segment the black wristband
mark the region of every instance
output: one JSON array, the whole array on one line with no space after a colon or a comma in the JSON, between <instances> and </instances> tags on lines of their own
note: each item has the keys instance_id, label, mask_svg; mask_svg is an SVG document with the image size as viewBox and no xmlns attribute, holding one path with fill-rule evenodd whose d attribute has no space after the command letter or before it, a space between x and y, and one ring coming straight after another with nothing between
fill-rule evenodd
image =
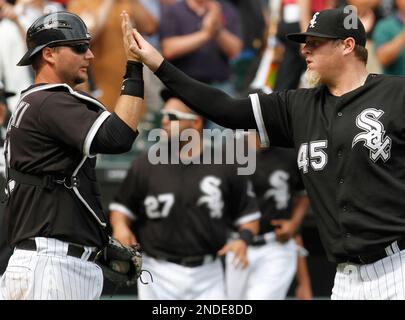
<instances>
[{"instance_id":1,"label":"black wristband","mask_svg":"<svg viewBox=\"0 0 405 320\"><path fill-rule=\"evenodd\" d=\"M253 234L250 230L246 229L242 229L239 233L239 239L243 240L248 245L252 244L254 235Z\"/></svg>"},{"instance_id":2,"label":"black wristband","mask_svg":"<svg viewBox=\"0 0 405 320\"><path fill-rule=\"evenodd\" d=\"M143 80L143 64L139 62L128 60L127 62L125 76L122 78L127 79L129 78L139 80Z\"/></svg>"},{"instance_id":3,"label":"black wristband","mask_svg":"<svg viewBox=\"0 0 405 320\"><path fill-rule=\"evenodd\" d=\"M121 89L121 95L128 95L137 97L144 98L144 84L143 80L139 80L131 78L128 78L123 81Z\"/></svg>"}]
</instances>

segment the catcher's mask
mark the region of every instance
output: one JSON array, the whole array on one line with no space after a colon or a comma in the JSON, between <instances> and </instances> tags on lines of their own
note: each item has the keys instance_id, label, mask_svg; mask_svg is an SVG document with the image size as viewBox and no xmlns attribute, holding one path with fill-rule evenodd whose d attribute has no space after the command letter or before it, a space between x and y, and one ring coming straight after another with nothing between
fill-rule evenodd
<instances>
[{"instance_id":1,"label":"catcher's mask","mask_svg":"<svg viewBox=\"0 0 405 320\"><path fill-rule=\"evenodd\" d=\"M31 25L27 31L26 40L28 50L17 65L22 66L31 65L33 56L40 52L45 46L55 46L55 44L63 44L64 42L71 43L74 41L90 40L91 37L83 20L78 16L72 13L66 12L54 12L56 13L47 14L39 18Z\"/></svg>"}]
</instances>

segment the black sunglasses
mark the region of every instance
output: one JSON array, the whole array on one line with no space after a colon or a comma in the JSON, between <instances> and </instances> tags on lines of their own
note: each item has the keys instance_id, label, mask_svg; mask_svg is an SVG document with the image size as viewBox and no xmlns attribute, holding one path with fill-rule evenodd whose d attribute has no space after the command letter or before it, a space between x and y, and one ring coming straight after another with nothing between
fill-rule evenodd
<instances>
[{"instance_id":1,"label":"black sunglasses","mask_svg":"<svg viewBox=\"0 0 405 320\"><path fill-rule=\"evenodd\" d=\"M57 43L49 47L55 47L64 46L69 47L77 54L82 54L86 53L89 49L90 48L90 44L88 43Z\"/></svg>"}]
</instances>

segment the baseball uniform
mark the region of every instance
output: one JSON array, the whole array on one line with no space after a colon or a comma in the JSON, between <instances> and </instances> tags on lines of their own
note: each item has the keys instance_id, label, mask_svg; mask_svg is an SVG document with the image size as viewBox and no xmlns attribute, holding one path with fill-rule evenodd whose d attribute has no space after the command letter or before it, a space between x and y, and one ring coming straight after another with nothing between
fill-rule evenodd
<instances>
[{"instance_id":1,"label":"baseball uniform","mask_svg":"<svg viewBox=\"0 0 405 320\"><path fill-rule=\"evenodd\" d=\"M105 126L117 117L109 113L100 102L82 93L75 91L65 84L37 84L24 91L15 112L9 122L5 147L7 190L9 197L6 209L6 219L8 227L8 241L15 249L0 283L0 289L4 299L96 299L100 297L103 285L102 271L94 262L97 251L104 246L108 239L106 229L106 218L103 212L95 173L96 153L102 150L106 152L119 152L122 147L110 142L110 147L100 147ZM128 137L135 138L136 134L128 126L127 131Z\"/></svg>"},{"instance_id":2,"label":"baseball uniform","mask_svg":"<svg viewBox=\"0 0 405 320\"><path fill-rule=\"evenodd\" d=\"M261 214L259 235L255 237L247 252L249 263L248 268L243 270L235 269L230 262L231 253L227 256L226 273L227 292L230 299L261 299L272 300L285 298L296 271L297 251L293 238L284 243L278 242L271 221L275 219L290 219L294 204L295 197L305 195L305 191L297 168L295 152L291 149L273 147L258 152L256 158L256 171L250 178L257 198Z\"/></svg>"},{"instance_id":3,"label":"baseball uniform","mask_svg":"<svg viewBox=\"0 0 405 320\"><path fill-rule=\"evenodd\" d=\"M223 270L217 251L223 247L226 242L230 229L260 218L255 199L248 191L246 177L237 175L236 165L215 164L211 165L199 164L166 164L151 165L146 154L135 160L114 201L110 206L110 210L125 214L133 220L132 229L144 251L143 268L152 273L154 282L147 285L138 285L139 299L224 299L225 289Z\"/></svg>"},{"instance_id":4,"label":"baseball uniform","mask_svg":"<svg viewBox=\"0 0 405 320\"><path fill-rule=\"evenodd\" d=\"M405 283L402 278L404 248L405 216L403 212L405 201L403 194L405 190L403 151L404 138L403 133L404 116L403 109L405 79L401 77L369 74L363 85L341 96L332 96L325 85L310 89L291 90L269 94L251 95L249 99L232 99L217 90L203 85L188 77L165 60L155 73L166 85L187 102L190 107L219 124L232 128L257 128L263 145L268 146L270 142L275 146L294 147L297 154L297 162L313 209L316 214L321 238L329 260L338 264L349 263L349 267L337 268L346 274L353 274L350 268L366 276L356 278L366 294L354 298L370 297L384 299L405 299ZM342 290L332 298L352 298L351 294ZM337 277L334 292L339 288L350 286L339 284L339 279L344 278L349 282L353 281L348 277ZM371 268L375 271L367 277L364 268ZM366 284L371 278L372 284Z\"/></svg>"}]
</instances>

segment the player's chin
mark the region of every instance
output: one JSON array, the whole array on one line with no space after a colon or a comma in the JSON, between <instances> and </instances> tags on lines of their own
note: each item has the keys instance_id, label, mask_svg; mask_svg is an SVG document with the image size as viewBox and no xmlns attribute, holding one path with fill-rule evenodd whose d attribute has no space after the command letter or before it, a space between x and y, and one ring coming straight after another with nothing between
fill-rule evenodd
<instances>
[{"instance_id":1,"label":"player's chin","mask_svg":"<svg viewBox=\"0 0 405 320\"><path fill-rule=\"evenodd\" d=\"M83 75L77 75L79 76L75 77L74 81L75 85L78 85L83 83L87 81L88 78L87 73Z\"/></svg>"},{"instance_id":2,"label":"player's chin","mask_svg":"<svg viewBox=\"0 0 405 320\"><path fill-rule=\"evenodd\" d=\"M307 82L310 87L315 87L321 84L321 77L319 73L313 69L307 68L306 72L305 73L305 78Z\"/></svg>"}]
</instances>

